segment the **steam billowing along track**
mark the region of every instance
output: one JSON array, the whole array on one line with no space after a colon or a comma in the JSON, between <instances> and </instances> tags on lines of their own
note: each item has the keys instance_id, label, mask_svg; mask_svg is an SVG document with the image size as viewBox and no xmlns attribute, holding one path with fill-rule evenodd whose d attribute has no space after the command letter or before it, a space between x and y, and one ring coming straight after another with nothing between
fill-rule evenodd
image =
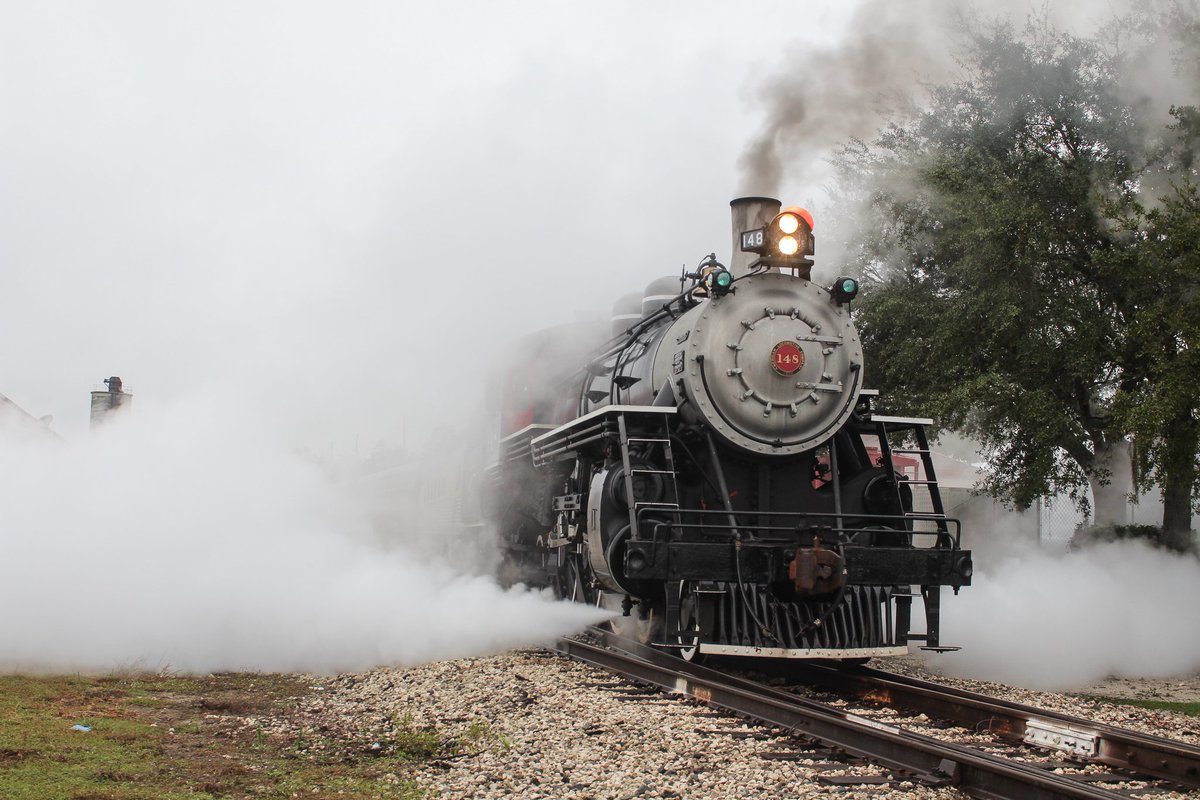
<instances>
[{"instance_id":1,"label":"steam billowing along track","mask_svg":"<svg viewBox=\"0 0 1200 800\"><path fill-rule=\"evenodd\" d=\"M1099 787L1096 783L1158 782L1164 786L1138 790L1139 797L1185 787L1200 788L1200 748L1193 746L922 681L872 670L843 671L813 666L806 669L804 677L837 692L946 719L1032 747L1065 751L1080 763L1062 762L1054 765L1064 767L1097 764L1123 771L1119 773L1059 774L1029 761L1014 760L977 747L949 742L692 663L602 630L591 630L603 646L564 638L557 643L558 650L576 659L640 682L794 732L807 745L818 745L846 757L864 759L886 769L898 780L912 780L932 786L953 786L970 795L989 798L1124 798L1129 794Z\"/></svg>"}]
</instances>

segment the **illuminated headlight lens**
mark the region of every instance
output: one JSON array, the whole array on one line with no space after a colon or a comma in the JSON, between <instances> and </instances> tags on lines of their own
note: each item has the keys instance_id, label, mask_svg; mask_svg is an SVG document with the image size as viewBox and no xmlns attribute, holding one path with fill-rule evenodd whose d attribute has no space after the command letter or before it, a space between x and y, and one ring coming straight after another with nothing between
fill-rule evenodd
<instances>
[{"instance_id":1,"label":"illuminated headlight lens","mask_svg":"<svg viewBox=\"0 0 1200 800\"><path fill-rule=\"evenodd\" d=\"M715 282L718 287L722 288L726 288L730 286L732 282L732 274L727 271L719 271L715 277Z\"/></svg>"},{"instance_id":2,"label":"illuminated headlight lens","mask_svg":"<svg viewBox=\"0 0 1200 800\"><path fill-rule=\"evenodd\" d=\"M842 280L841 288L843 293L852 296L856 294L858 290L858 283L853 279L847 278Z\"/></svg>"},{"instance_id":3,"label":"illuminated headlight lens","mask_svg":"<svg viewBox=\"0 0 1200 800\"><path fill-rule=\"evenodd\" d=\"M778 243L778 249L781 254L790 256L796 254L799 249L799 244L797 239L792 236L783 236Z\"/></svg>"},{"instance_id":4,"label":"illuminated headlight lens","mask_svg":"<svg viewBox=\"0 0 1200 800\"><path fill-rule=\"evenodd\" d=\"M796 215L786 214L780 217L778 221L778 226L781 232L785 234L794 234L799 228L799 219Z\"/></svg>"}]
</instances>

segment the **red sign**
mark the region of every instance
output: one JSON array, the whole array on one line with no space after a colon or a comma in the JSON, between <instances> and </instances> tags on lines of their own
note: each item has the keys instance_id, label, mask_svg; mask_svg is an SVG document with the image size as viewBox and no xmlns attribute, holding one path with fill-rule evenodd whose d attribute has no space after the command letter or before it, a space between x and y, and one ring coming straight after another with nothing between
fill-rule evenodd
<instances>
[{"instance_id":1,"label":"red sign","mask_svg":"<svg viewBox=\"0 0 1200 800\"><path fill-rule=\"evenodd\" d=\"M787 376L795 374L804 366L805 360L804 352L796 342L784 340L775 345L771 353L771 361L773 369L779 374Z\"/></svg>"}]
</instances>

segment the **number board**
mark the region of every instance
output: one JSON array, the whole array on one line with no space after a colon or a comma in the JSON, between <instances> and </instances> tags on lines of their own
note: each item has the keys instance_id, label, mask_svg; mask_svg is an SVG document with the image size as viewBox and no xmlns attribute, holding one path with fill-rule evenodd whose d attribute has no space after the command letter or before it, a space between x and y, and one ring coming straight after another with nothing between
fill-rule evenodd
<instances>
[{"instance_id":1,"label":"number board","mask_svg":"<svg viewBox=\"0 0 1200 800\"><path fill-rule=\"evenodd\" d=\"M746 251L755 251L760 249L764 246L765 240L765 236L764 229L758 229L754 230L741 232L741 250Z\"/></svg>"}]
</instances>

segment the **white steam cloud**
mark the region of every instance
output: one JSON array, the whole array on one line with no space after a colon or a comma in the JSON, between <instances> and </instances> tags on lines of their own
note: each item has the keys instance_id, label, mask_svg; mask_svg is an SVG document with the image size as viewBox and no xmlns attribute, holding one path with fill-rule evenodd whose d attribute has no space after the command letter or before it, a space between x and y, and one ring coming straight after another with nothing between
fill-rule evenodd
<instances>
[{"instance_id":1,"label":"white steam cloud","mask_svg":"<svg viewBox=\"0 0 1200 800\"><path fill-rule=\"evenodd\" d=\"M376 1L334 5L311 0L195 6L121 0L109 4L0 3L0 262L6 269L0 323L7 342L0 391L70 440L57 450L33 451L0 436L0 603L0 668L111 668L115 663L193 669L246 667L330 669L467 654L546 639L588 620L588 613L457 574L444 564L479 564L476 552L446 553L445 533L399 498L335 487L291 448L304 448L348 469L372 454L459 447L487 424L476 409L489 402L488 381L507 341L592 312L727 243L736 150L753 123L741 110L739 91L764 52L779 52L795 34L781 25L753 37L727 35L747 14L741 7L630 3L577 6L541 0L514 11L478 0L444 6ZM86 444L88 385L119 374L137 399L123 423ZM402 458L385 479L423 474L430 464ZM790 4L772 0L755 9L763 19L791 14ZM401 530L373 530L382 517Z\"/></svg>"},{"instance_id":2,"label":"white steam cloud","mask_svg":"<svg viewBox=\"0 0 1200 800\"><path fill-rule=\"evenodd\" d=\"M1164 677L1200 671L1200 561L1195 556L1170 554L1133 541L1101 544L1085 550L1056 554L1034 549L977 569L973 585L943 602L942 642L963 647L962 651L941 655L931 662L935 668L951 674L1051 690L1082 688L1106 677Z\"/></svg>"},{"instance_id":3,"label":"white steam cloud","mask_svg":"<svg viewBox=\"0 0 1200 800\"><path fill-rule=\"evenodd\" d=\"M962 78L961 59L970 45L964 31L978 25L1005 20L1019 30L1030 19L1043 19L1057 29L1086 37L1119 18L1138 11L1161 20L1171 15L1178 29L1168 47L1140 48L1121 87L1114 87L1142 106L1155 131L1168 122L1167 111L1170 106L1196 101L1195 67L1180 70L1177 61L1183 53L1194 62L1197 48L1193 38L1199 10L1194 0L1167 1L1149 5L1122 0L1091 0L1058 7L1021 0L959 0L915 0L901 4L878 0L866 0L856 5L843 36L829 43L802 43L790 48L780 67L756 85L755 96L766 115L757 133L751 137L739 160L742 193L807 198L833 177L832 159L852 138L871 142L889 122L924 103L930 87Z\"/></svg>"},{"instance_id":4,"label":"white steam cloud","mask_svg":"<svg viewBox=\"0 0 1200 800\"><path fill-rule=\"evenodd\" d=\"M487 577L457 573L443 562L382 544L359 503L352 502L316 465L286 450L265 433L224 414L209 399L158 411L147 405L109 424L84 444L56 444L0 449L0 476L5 514L0 565L0 670L135 669L203 671L236 669L334 671L472 655L545 642L598 620L605 613L521 589L503 590Z\"/></svg>"}]
</instances>

